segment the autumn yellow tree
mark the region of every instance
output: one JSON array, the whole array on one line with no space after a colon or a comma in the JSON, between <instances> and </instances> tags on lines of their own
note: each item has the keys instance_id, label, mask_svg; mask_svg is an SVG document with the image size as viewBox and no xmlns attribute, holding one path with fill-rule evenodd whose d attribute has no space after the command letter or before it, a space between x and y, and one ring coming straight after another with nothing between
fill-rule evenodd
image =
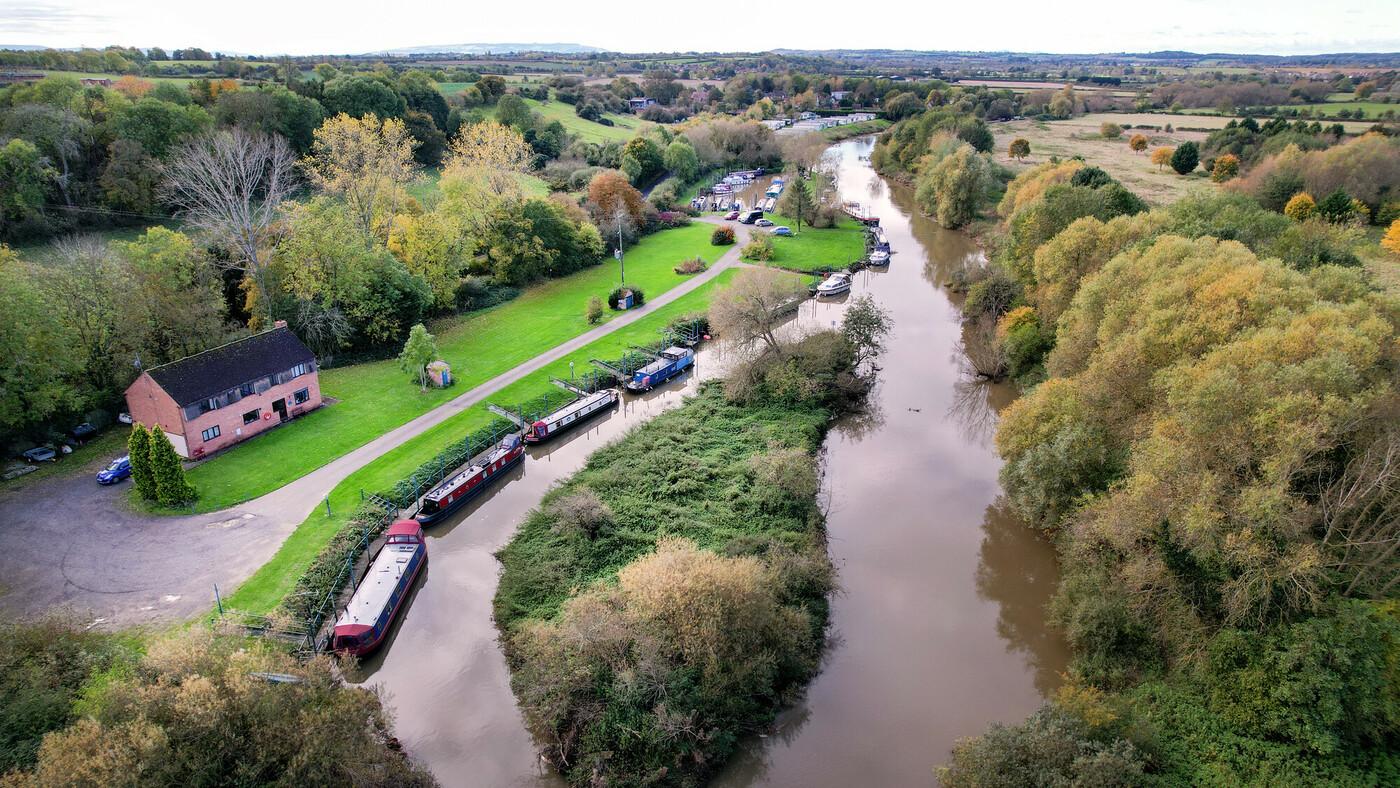
<instances>
[{"instance_id":1,"label":"autumn yellow tree","mask_svg":"<svg viewBox=\"0 0 1400 788\"><path fill-rule=\"evenodd\" d=\"M1159 167L1160 172L1164 166L1170 164L1174 149L1170 147L1158 147L1152 151L1150 158L1151 162Z\"/></svg>"},{"instance_id":2,"label":"autumn yellow tree","mask_svg":"<svg viewBox=\"0 0 1400 788\"><path fill-rule=\"evenodd\" d=\"M1382 239L1381 244L1387 250L1397 255L1400 255L1400 219L1396 219L1390 226Z\"/></svg>"},{"instance_id":3,"label":"autumn yellow tree","mask_svg":"<svg viewBox=\"0 0 1400 788\"><path fill-rule=\"evenodd\" d=\"M131 75L126 75L118 79L113 85L113 89L121 93L130 99L135 100L143 97L154 88L154 84L150 81Z\"/></svg>"},{"instance_id":4,"label":"autumn yellow tree","mask_svg":"<svg viewBox=\"0 0 1400 788\"><path fill-rule=\"evenodd\" d=\"M1315 199L1308 192L1299 192L1289 199L1284 208L1284 214L1295 221L1305 221L1316 213L1317 208Z\"/></svg>"},{"instance_id":5,"label":"autumn yellow tree","mask_svg":"<svg viewBox=\"0 0 1400 788\"><path fill-rule=\"evenodd\" d=\"M494 121L465 125L451 144L446 171L483 167L496 170L516 172L525 171L531 156L531 148L520 133L513 128Z\"/></svg>"},{"instance_id":6,"label":"autumn yellow tree","mask_svg":"<svg viewBox=\"0 0 1400 788\"><path fill-rule=\"evenodd\" d=\"M1008 155L1020 161L1030 154L1031 150L1029 141L1023 138L1017 138L1012 140L1008 147Z\"/></svg>"},{"instance_id":7,"label":"autumn yellow tree","mask_svg":"<svg viewBox=\"0 0 1400 788\"><path fill-rule=\"evenodd\" d=\"M348 206L357 226L366 238L385 239L391 221L402 201L404 187L415 176L416 168L412 155L412 139L402 121L396 118L382 120L371 114L356 119L343 113L324 122L316 131L311 152L303 161L302 165L312 183L323 192L342 198Z\"/></svg>"},{"instance_id":8,"label":"autumn yellow tree","mask_svg":"<svg viewBox=\"0 0 1400 788\"><path fill-rule=\"evenodd\" d=\"M1216 158L1211 175L1213 181L1218 183L1227 181L1237 176L1239 172L1240 161L1238 157L1233 154L1228 153Z\"/></svg>"},{"instance_id":9,"label":"autumn yellow tree","mask_svg":"<svg viewBox=\"0 0 1400 788\"><path fill-rule=\"evenodd\" d=\"M1143 152L1148 146L1149 140L1144 134L1133 134L1129 141L1129 145L1130 149L1137 153Z\"/></svg>"}]
</instances>

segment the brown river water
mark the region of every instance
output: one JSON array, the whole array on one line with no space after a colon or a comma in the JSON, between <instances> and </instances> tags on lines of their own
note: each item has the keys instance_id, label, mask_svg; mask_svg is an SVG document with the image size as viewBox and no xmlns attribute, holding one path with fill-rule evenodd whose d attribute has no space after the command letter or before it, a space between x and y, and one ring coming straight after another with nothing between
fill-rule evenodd
<instances>
[{"instance_id":1,"label":"brown river water","mask_svg":"<svg viewBox=\"0 0 1400 788\"><path fill-rule=\"evenodd\" d=\"M842 199L865 202L880 217L896 253L888 270L857 274L852 294L869 293L891 313L895 325L868 414L843 420L828 434L824 455L830 551L840 573L824 665L803 699L780 715L771 734L751 740L714 782L722 786L932 786L934 766L945 761L955 739L979 733L992 721L1019 721L1055 687L1067 657L1062 641L1046 626L1044 609L1057 580L1053 550L1000 505L999 460L990 442L997 411L1013 397L1009 390L974 383L961 356L958 309L941 286L958 267L978 260L980 252L967 236L943 230L914 211L909 190L888 185L869 168L870 138L838 143L831 152ZM523 466L451 520L428 531L430 561L387 645L362 666L357 680L383 687L403 745L446 786L560 786L563 782L541 763L509 688L509 676L490 613L500 566L493 556L547 490L581 467L593 450L693 393L699 379L723 370L726 349L718 342L700 352L694 374L642 397L627 396L619 409L531 452ZM800 326L825 326L839 321L845 298L835 303L808 303L795 322Z\"/></svg>"}]
</instances>

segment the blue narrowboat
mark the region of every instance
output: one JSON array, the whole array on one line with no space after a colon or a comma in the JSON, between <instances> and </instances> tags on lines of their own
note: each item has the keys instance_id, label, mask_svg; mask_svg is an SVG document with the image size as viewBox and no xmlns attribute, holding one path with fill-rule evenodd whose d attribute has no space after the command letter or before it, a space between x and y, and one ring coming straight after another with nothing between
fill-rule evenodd
<instances>
[{"instance_id":1,"label":"blue narrowboat","mask_svg":"<svg viewBox=\"0 0 1400 788\"><path fill-rule=\"evenodd\" d=\"M386 533L386 541L374 558L369 570L355 591L349 603L333 628L332 647L336 652L364 657L379 647L400 610L427 558L426 546L422 529L417 521L404 519L393 523Z\"/></svg>"},{"instance_id":2,"label":"blue narrowboat","mask_svg":"<svg viewBox=\"0 0 1400 788\"><path fill-rule=\"evenodd\" d=\"M663 351L656 360L642 367L635 372L632 379L624 384L627 389L634 392L642 392L647 391L669 380L692 366L694 361L694 353L691 349L679 347L670 347Z\"/></svg>"},{"instance_id":3,"label":"blue narrowboat","mask_svg":"<svg viewBox=\"0 0 1400 788\"><path fill-rule=\"evenodd\" d=\"M425 495L415 517L416 521L424 526L436 523L489 487L493 481L504 475L508 470L522 461L526 450L519 434L512 433L500 441L495 447L461 471L447 479Z\"/></svg>"}]
</instances>

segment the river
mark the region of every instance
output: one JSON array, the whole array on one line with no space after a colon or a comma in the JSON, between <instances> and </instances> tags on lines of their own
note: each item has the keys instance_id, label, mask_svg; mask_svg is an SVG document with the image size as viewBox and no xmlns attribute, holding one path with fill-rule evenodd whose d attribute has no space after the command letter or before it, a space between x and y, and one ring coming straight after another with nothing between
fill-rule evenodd
<instances>
[{"instance_id":1,"label":"river","mask_svg":"<svg viewBox=\"0 0 1400 788\"><path fill-rule=\"evenodd\" d=\"M1044 623L1044 607L1057 581L1053 550L999 505L998 458L989 441L997 412L1012 396L1007 389L974 383L962 362L958 310L940 285L955 269L980 253L965 235L942 230L912 210L909 190L889 187L868 166L871 139L855 139L832 147L841 199L860 200L880 216L896 254L888 270L858 274L853 293L868 292L891 313L895 327L867 415L843 420L828 434L824 454L830 552L840 574L841 591L833 602L830 642L824 664L803 700L780 716L773 734L750 741L715 783L725 786L927 786L956 739L978 733L990 722L1022 719L1054 687L1067 659L1063 645ZM696 374L639 398L627 397L621 409L538 449L510 478L428 535L430 562L387 646L362 666L358 680L383 686L400 740L446 786L560 786L562 781L540 762L509 688L509 676L490 613L499 567L494 555L549 488L578 469L594 449L692 393L700 378L724 367L723 344L700 351ZM804 306L800 323L826 326L839 319L841 303Z\"/></svg>"}]
</instances>

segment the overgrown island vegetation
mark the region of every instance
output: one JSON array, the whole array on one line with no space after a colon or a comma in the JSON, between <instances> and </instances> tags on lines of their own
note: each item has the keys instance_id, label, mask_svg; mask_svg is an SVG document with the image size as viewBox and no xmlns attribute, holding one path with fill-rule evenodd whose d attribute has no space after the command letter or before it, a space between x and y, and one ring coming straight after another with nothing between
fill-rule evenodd
<instances>
[{"instance_id":1,"label":"overgrown island vegetation","mask_svg":"<svg viewBox=\"0 0 1400 788\"><path fill-rule=\"evenodd\" d=\"M792 301L806 295L796 277L776 271L744 271L711 307L711 326L729 341L747 347L748 355L721 381L710 382L684 404L645 423L591 456L584 468L548 495L499 555L504 568L494 607L512 670L512 686L546 756L574 785L698 785L727 759L743 736L759 730L804 687L819 662L834 576L826 550L817 453L831 420L858 405L874 374L870 364L889 328L887 316L866 296L853 302L841 327L786 339L776 326Z\"/></svg>"},{"instance_id":2,"label":"overgrown island vegetation","mask_svg":"<svg viewBox=\"0 0 1400 788\"><path fill-rule=\"evenodd\" d=\"M1075 655L1064 684L1051 701L1022 724L1002 726L960 744L939 777L946 785L1143 784L1387 784L1397 780L1400 737L1400 546L1396 368L1400 292L1390 286L1400 249L1381 235L1400 215L1400 140L1377 131L1352 138L1278 121L1233 123L1205 139L1202 155L1231 160L1227 172L1172 203L1152 208L1090 160L1047 160L1013 177L990 159L983 122L962 113L935 108L884 133L872 159L882 171L915 184L920 207L947 227L976 223L991 260L948 283L965 294L966 346L975 368L987 379L1013 378L1025 392L1003 415L996 436L1008 502L1060 548L1062 581L1048 613L1062 629ZM1199 166L1194 145L1187 156L1166 157L1184 178Z\"/></svg>"}]
</instances>

